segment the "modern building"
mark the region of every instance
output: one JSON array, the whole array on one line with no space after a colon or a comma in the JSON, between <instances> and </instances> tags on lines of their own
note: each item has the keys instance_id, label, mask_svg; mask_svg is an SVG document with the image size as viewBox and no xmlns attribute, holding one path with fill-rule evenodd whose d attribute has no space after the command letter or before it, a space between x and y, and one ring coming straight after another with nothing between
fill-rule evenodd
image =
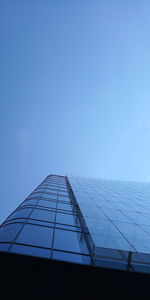
<instances>
[{"instance_id":1,"label":"modern building","mask_svg":"<svg viewBox=\"0 0 150 300\"><path fill-rule=\"evenodd\" d=\"M17 208L3 223L0 228L0 261L3 272L3 278L5 282L14 279L21 288L30 286L34 292L41 293L50 289L56 294L62 295L68 291L67 285L72 287L77 286L74 292L77 293L78 289L82 287L83 291L91 287L90 291L99 289L99 285L101 282L101 290L105 288L105 294L107 285L113 289L116 282L121 286L133 287L139 283L145 283L149 281L150 267L150 183L141 183L131 182L67 176L49 175L44 180Z\"/></svg>"}]
</instances>

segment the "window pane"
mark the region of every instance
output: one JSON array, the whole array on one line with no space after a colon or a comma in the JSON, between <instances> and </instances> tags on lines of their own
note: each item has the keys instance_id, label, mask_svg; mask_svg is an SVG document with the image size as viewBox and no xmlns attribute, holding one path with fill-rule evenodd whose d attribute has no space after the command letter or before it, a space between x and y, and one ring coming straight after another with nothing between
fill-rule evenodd
<instances>
[{"instance_id":1,"label":"window pane","mask_svg":"<svg viewBox=\"0 0 150 300\"><path fill-rule=\"evenodd\" d=\"M45 193L43 193L42 198L52 199L57 200L57 195Z\"/></svg>"},{"instance_id":2,"label":"window pane","mask_svg":"<svg viewBox=\"0 0 150 300\"><path fill-rule=\"evenodd\" d=\"M26 208L22 209L19 209L12 214L7 219L7 221L13 218L15 218L28 217L32 210L31 208Z\"/></svg>"},{"instance_id":3,"label":"window pane","mask_svg":"<svg viewBox=\"0 0 150 300\"><path fill-rule=\"evenodd\" d=\"M54 248L57 249L69 251L81 253L81 249L80 248L78 239L77 234L76 232L69 231L65 230L57 229L55 231L54 244Z\"/></svg>"},{"instance_id":4,"label":"window pane","mask_svg":"<svg viewBox=\"0 0 150 300\"><path fill-rule=\"evenodd\" d=\"M58 203L57 208L60 209L71 211L72 211L72 206L69 204L62 203Z\"/></svg>"},{"instance_id":5,"label":"window pane","mask_svg":"<svg viewBox=\"0 0 150 300\"><path fill-rule=\"evenodd\" d=\"M37 192L41 192L41 193L45 191L46 190L45 186L44 188L40 187L38 188L32 193Z\"/></svg>"},{"instance_id":6,"label":"window pane","mask_svg":"<svg viewBox=\"0 0 150 300\"><path fill-rule=\"evenodd\" d=\"M52 196L57 197L57 194L59 193L52 191L46 191L42 194L47 196L46 197L48 196L46 195L51 195L52 197L54 197Z\"/></svg>"},{"instance_id":7,"label":"window pane","mask_svg":"<svg viewBox=\"0 0 150 300\"><path fill-rule=\"evenodd\" d=\"M22 203L20 206L31 205L35 205L37 203L37 199L35 200L28 200Z\"/></svg>"},{"instance_id":8,"label":"window pane","mask_svg":"<svg viewBox=\"0 0 150 300\"><path fill-rule=\"evenodd\" d=\"M12 247L10 252L22 254L28 255L41 257L45 257L50 258L50 256L51 250L40 248L33 247L29 246L21 245L14 244Z\"/></svg>"},{"instance_id":9,"label":"window pane","mask_svg":"<svg viewBox=\"0 0 150 300\"><path fill-rule=\"evenodd\" d=\"M82 255L76 254L71 253L67 252L53 251L53 259L56 259L66 261L78 263L81 263L82 265L83 261Z\"/></svg>"},{"instance_id":10,"label":"window pane","mask_svg":"<svg viewBox=\"0 0 150 300\"><path fill-rule=\"evenodd\" d=\"M42 226L36 226L28 224L26 224L18 237L16 241L16 242L21 243L27 244L44 247L51 247L53 230L54 229Z\"/></svg>"},{"instance_id":11,"label":"window pane","mask_svg":"<svg viewBox=\"0 0 150 300\"><path fill-rule=\"evenodd\" d=\"M26 221L26 219L22 218L16 218L18 219L12 219L4 222L8 224L21 223L25 223Z\"/></svg>"},{"instance_id":12,"label":"window pane","mask_svg":"<svg viewBox=\"0 0 150 300\"><path fill-rule=\"evenodd\" d=\"M55 197L52 195L48 196L50 195L45 195L41 197L40 200L45 200L52 201L50 200L54 201L57 201L57 196Z\"/></svg>"},{"instance_id":13,"label":"window pane","mask_svg":"<svg viewBox=\"0 0 150 300\"><path fill-rule=\"evenodd\" d=\"M48 223L45 221L41 221L33 219L29 219L28 221L27 219L27 223L38 225L42 225L48 227L54 227L54 223Z\"/></svg>"},{"instance_id":14,"label":"window pane","mask_svg":"<svg viewBox=\"0 0 150 300\"><path fill-rule=\"evenodd\" d=\"M39 200L38 205L43 206L49 207L52 208L56 208L56 202L49 201Z\"/></svg>"},{"instance_id":15,"label":"window pane","mask_svg":"<svg viewBox=\"0 0 150 300\"><path fill-rule=\"evenodd\" d=\"M63 195L68 196L68 194L67 190L64 190L60 189L59 192L59 194Z\"/></svg>"},{"instance_id":16,"label":"window pane","mask_svg":"<svg viewBox=\"0 0 150 300\"><path fill-rule=\"evenodd\" d=\"M0 241L3 242L12 242L15 238L17 234L20 230L23 225L21 224L9 224L7 225L6 225L0 228Z\"/></svg>"},{"instance_id":17,"label":"window pane","mask_svg":"<svg viewBox=\"0 0 150 300\"><path fill-rule=\"evenodd\" d=\"M70 202L70 198L68 197L62 196L58 196L58 200Z\"/></svg>"},{"instance_id":18,"label":"window pane","mask_svg":"<svg viewBox=\"0 0 150 300\"><path fill-rule=\"evenodd\" d=\"M65 214L61 213L57 213L56 220L57 223L61 223L71 225L75 225L75 223L73 215Z\"/></svg>"},{"instance_id":19,"label":"window pane","mask_svg":"<svg viewBox=\"0 0 150 300\"><path fill-rule=\"evenodd\" d=\"M42 197L37 196L39 195L35 196L37 195L32 195L26 198L27 201L31 199L33 200L37 200L36 201L42 198Z\"/></svg>"},{"instance_id":20,"label":"window pane","mask_svg":"<svg viewBox=\"0 0 150 300\"><path fill-rule=\"evenodd\" d=\"M11 244L8 244L0 243L0 251L7 251L10 245Z\"/></svg>"},{"instance_id":21,"label":"window pane","mask_svg":"<svg viewBox=\"0 0 150 300\"><path fill-rule=\"evenodd\" d=\"M53 222L54 221L55 213L51 211L48 211L40 209L34 209L30 217L33 218L46 221L51 222Z\"/></svg>"},{"instance_id":22,"label":"window pane","mask_svg":"<svg viewBox=\"0 0 150 300\"><path fill-rule=\"evenodd\" d=\"M34 195L32 196L38 195L38 197L43 194L43 190L42 192L37 190L37 191L34 192L29 196Z\"/></svg>"},{"instance_id":23,"label":"window pane","mask_svg":"<svg viewBox=\"0 0 150 300\"><path fill-rule=\"evenodd\" d=\"M50 187L47 187L45 190L45 191L54 193L58 193L58 189L53 187L54 188Z\"/></svg>"},{"instance_id":24,"label":"window pane","mask_svg":"<svg viewBox=\"0 0 150 300\"><path fill-rule=\"evenodd\" d=\"M81 227L77 227L73 226L70 227L70 225L64 224L56 223L56 228L60 229L73 230L77 232L77 231L80 232L82 231Z\"/></svg>"}]
</instances>

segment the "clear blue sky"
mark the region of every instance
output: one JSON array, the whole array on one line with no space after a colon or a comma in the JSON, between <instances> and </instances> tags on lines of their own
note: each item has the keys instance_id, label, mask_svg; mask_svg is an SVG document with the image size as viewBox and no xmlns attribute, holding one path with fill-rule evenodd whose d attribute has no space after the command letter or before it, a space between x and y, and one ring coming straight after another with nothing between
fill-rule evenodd
<instances>
[{"instance_id":1,"label":"clear blue sky","mask_svg":"<svg viewBox=\"0 0 150 300\"><path fill-rule=\"evenodd\" d=\"M150 0L71 0L0 0L0 127L1 137L0 176L1 189L0 212L0 221L4 220L9 213L50 173L79 175L106 178L145 181L150 181Z\"/></svg>"}]
</instances>

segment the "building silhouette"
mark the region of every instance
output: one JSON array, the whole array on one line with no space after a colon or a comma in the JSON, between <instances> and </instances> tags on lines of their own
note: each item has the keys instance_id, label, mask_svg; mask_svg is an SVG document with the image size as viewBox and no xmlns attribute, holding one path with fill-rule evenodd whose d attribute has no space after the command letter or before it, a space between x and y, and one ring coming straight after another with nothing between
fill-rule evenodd
<instances>
[{"instance_id":1,"label":"building silhouette","mask_svg":"<svg viewBox=\"0 0 150 300\"><path fill-rule=\"evenodd\" d=\"M3 223L0 228L0 260L3 272L3 279L5 283L9 280L9 284L13 282L12 289L14 290L14 285L13 278L20 288L26 287L27 291L29 286L34 294L39 293L43 294L43 290L48 292L51 284L51 293L58 294L66 294L68 284L73 290L76 283L78 287L74 292L77 293L79 286L84 291L91 287L90 291L99 289L99 280L106 292L108 285L114 287L116 280L121 286L125 283L131 291L131 287L137 286L138 282L146 284L149 279L150 267L150 184L131 182L67 176L49 175L44 180L17 208Z\"/></svg>"}]
</instances>

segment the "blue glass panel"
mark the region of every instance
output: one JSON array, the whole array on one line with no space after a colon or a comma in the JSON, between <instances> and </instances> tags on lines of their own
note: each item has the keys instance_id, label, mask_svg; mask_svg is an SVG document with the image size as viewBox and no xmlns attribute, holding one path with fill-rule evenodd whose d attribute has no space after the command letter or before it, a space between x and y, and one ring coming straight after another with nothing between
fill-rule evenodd
<instances>
[{"instance_id":1,"label":"blue glass panel","mask_svg":"<svg viewBox=\"0 0 150 300\"><path fill-rule=\"evenodd\" d=\"M69 231L65 230L57 229L55 230L54 243L54 248L57 249L69 251L81 253L81 251L78 238L76 232Z\"/></svg>"},{"instance_id":2,"label":"blue glass panel","mask_svg":"<svg viewBox=\"0 0 150 300\"><path fill-rule=\"evenodd\" d=\"M102 208L103 211L110 220L119 221L126 222L130 223L131 222L129 218L120 211L121 210L116 209Z\"/></svg>"},{"instance_id":3,"label":"blue glass panel","mask_svg":"<svg viewBox=\"0 0 150 300\"><path fill-rule=\"evenodd\" d=\"M32 195L33 196L37 195L39 197L43 194L43 190L42 192L37 190L38 191L33 192L30 196Z\"/></svg>"},{"instance_id":4,"label":"blue glass panel","mask_svg":"<svg viewBox=\"0 0 150 300\"><path fill-rule=\"evenodd\" d=\"M45 191L54 193L58 193L58 189L53 187L49 187L49 185L45 190Z\"/></svg>"},{"instance_id":5,"label":"blue glass panel","mask_svg":"<svg viewBox=\"0 0 150 300\"><path fill-rule=\"evenodd\" d=\"M9 224L20 223L25 223L27 219L22 218L18 218L16 219L12 219L7 221L6 219L5 223Z\"/></svg>"},{"instance_id":6,"label":"blue glass panel","mask_svg":"<svg viewBox=\"0 0 150 300\"><path fill-rule=\"evenodd\" d=\"M110 238L111 237L118 237L122 238L123 237L119 230L114 226L110 220L100 220L96 218L89 218L88 221L88 226L90 223L90 227L89 230L92 236L95 235L102 235Z\"/></svg>"},{"instance_id":7,"label":"blue glass panel","mask_svg":"<svg viewBox=\"0 0 150 300\"><path fill-rule=\"evenodd\" d=\"M150 183L140 183L120 181L95 179L69 177L76 199L80 207L90 233L90 235L94 245L95 253L101 253L102 249L107 250L110 256L110 251L114 253L118 249L120 249L122 253L126 251L138 251L144 253L150 253L150 199ZM107 220L103 220L102 214L100 213L99 207L106 217L107 215Z\"/></svg>"},{"instance_id":8,"label":"blue glass panel","mask_svg":"<svg viewBox=\"0 0 150 300\"><path fill-rule=\"evenodd\" d=\"M64 224L56 223L56 228L64 229L69 230L73 230L77 232L81 232L82 231L81 227L69 226L71 225Z\"/></svg>"},{"instance_id":9,"label":"blue glass panel","mask_svg":"<svg viewBox=\"0 0 150 300\"><path fill-rule=\"evenodd\" d=\"M57 208L60 209L70 211L72 211L72 206L69 204L62 203L58 203Z\"/></svg>"},{"instance_id":10,"label":"blue glass panel","mask_svg":"<svg viewBox=\"0 0 150 300\"><path fill-rule=\"evenodd\" d=\"M57 196L55 200L53 197L47 197L43 196L45 197L42 196L39 200L44 200L48 201L57 202Z\"/></svg>"},{"instance_id":11,"label":"blue glass panel","mask_svg":"<svg viewBox=\"0 0 150 300\"><path fill-rule=\"evenodd\" d=\"M53 257L51 258L55 259L65 261L76 263L80 263L83 264L83 259L82 255L76 254L71 253L67 252L53 251Z\"/></svg>"},{"instance_id":12,"label":"blue glass panel","mask_svg":"<svg viewBox=\"0 0 150 300\"><path fill-rule=\"evenodd\" d=\"M9 243L7 244L3 243L0 243L0 251L7 251L10 245Z\"/></svg>"},{"instance_id":13,"label":"blue glass panel","mask_svg":"<svg viewBox=\"0 0 150 300\"><path fill-rule=\"evenodd\" d=\"M127 240L123 237L122 238L118 237L112 237L101 235L94 235L93 233L92 238L93 240L95 245L100 245L100 247L107 248L107 249L109 248L119 250L134 251L132 252L136 251Z\"/></svg>"},{"instance_id":14,"label":"blue glass panel","mask_svg":"<svg viewBox=\"0 0 150 300\"><path fill-rule=\"evenodd\" d=\"M149 239L145 239L137 237L136 239L131 239L131 242L134 247L135 248L137 252L146 253L150 253L150 236ZM130 239L129 240L130 242Z\"/></svg>"},{"instance_id":15,"label":"blue glass panel","mask_svg":"<svg viewBox=\"0 0 150 300\"><path fill-rule=\"evenodd\" d=\"M59 189L59 194L63 193L64 194L68 194L68 192L67 188L64 188L60 186Z\"/></svg>"},{"instance_id":16,"label":"blue glass panel","mask_svg":"<svg viewBox=\"0 0 150 300\"><path fill-rule=\"evenodd\" d=\"M149 266L140 264L133 264L133 267L135 272L150 273L150 269Z\"/></svg>"},{"instance_id":17,"label":"blue glass panel","mask_svg":"<svg viewBox=\"0 0 150 300\"><path fill-rule=\"evenodd\" d=\"M139 227L140 225L140 229L141 227L144 231L145 232L149 234L150 236L150 225L148 225L140 224Z\"/></svg>"},{"instance_id":18,"label":"blue glass panel","mask_svg":"<svg viewBox=\"0 0 150 300\"><path fill-rule=\"evenodd\" d=\"M58 200L70 202L70 198L68 197L64 197L66 196L62 197L64 196L58 196Z\"/></svg>"},{"instance_id":19,"label":"blue glass panel","mask_svg":"<svg viewBox=\"0 0 150 300\"><path fill-rule=\"evenodd\" d=\"M48 211L40 209L34 209L30 217L33 218L46 221L51 222L53 222L54 221L55 213L51 211Z\"/></svg>"},{"instance_id":20,"label":"blue glass panel","mask_svg":"<svg viewBox=\"0 0 150 300\"><path fill-rule=\"evenodd\" d=\"M40 187L36 189L33 193L37 192L41 193L45 191L46 190L45 186L44 188Z\"/></svg>"},{"instance_id":21,"label":"blue glass panel","mask_svg":"<svg viewBox=\"0 0 150 300\"><path fill-rule=\"evenodd\" d=\"M103 259L99 258L95 258L97 259L94 259L94 262L96 266L107 268L118 269L127 270L127 262L121 261L123 262L119 261L115 261L102 258Z\"/></svg>"},{"instance_id":22,"label":"blue glass panel","mask_svg":"<svg viewBox=\"0 0 150 300\"><path fill-rule=\"evenodd\" d=\"M145 217L141 214L135 211L135 212L124 211L124 215L125 213L129 219L134 223L139 224L145 224L149 225L149 223L150 221Z\"/></svg>"},{"instance_id":23,"label":"blue glass panel","mask_svg":"<svg viewBox=\"0 0 150 300\"><path fill-rule=\"evenodd\" d=\"M43 221L32 219L31 218L27 220L27 223L38 225L41 225L49 227L54 227L54 223L48 223L47 221Z\"/></svg>"},{"instance_id":24,"label":"blue glass panel","mask_svg":"<svg viewBox=\"0 0 150 300\"><path fill-rule=\"evenodd\" d=\"M56 219L56 223L61 223L71 225L75 225L75 221L73 215L65 214L61 213L57 213Z\"/></svg>"},{"instance_id":25,"label":"blue glass panel","mask_svg":"<svg viewBox=\"0 0 150 300\"><path fill-rule=\"evenodd\" d=\"M46 227L42 226L38 226L34 225L26 224L18 237L16 241L16 242L21 243L44 247L51 247L52 241L53 229L51 228Z\"/></svg>"},{"instance_id":26,"label":"blue glass panel","mask_svg":"<svg viewBox=\"0 0 150 300\"><path fill-rule=\"evenodd\" d=\"M24 209L19 209L17 210L13 213L7 218L7 221L14 218L20 218L20 217L24 218L28 217L32 210L31 208L22 208Z\"/></svg>"},{"instance_id":27,"label":"blue glass panel","mask_svg":"<svg viewBox=\"0 0 150 300\"><path fill-rule=\"evenodd\" d=\"M148 237L146 232L136 224L132 223L134 224L129 223L119 222L114 222L114 224L123 235L128 239L128 238L132 238L136 239L138 237L142 236L142 238L146 237L146 236Z\"/></svg>"},{"instance_id":28,"label":"blue glass panel","mask_svg":"<svg viewBox=\"0 0 150 300\"><path fill-rule=\"evenodd\" d=\"M45 193L43 193L42 198L52 199L57 200L57 195Z\"/></svg>"},{"instance_id":29,"label":"blue glass panel","mask_svg":"<svg viewBox=\"0 0 150 300\"><path fill-rule=\"evenodd\" d=\"M42 197L37 196L39 195L35 196L37 195L32 195L26 198L27 201L31 199L33 200L37 200L36 201L42 198Z\"/></svg>"},{"instance_id":30,"label":"blue glass panel","mask_svg":"<svg viewBox=\"0 0 150 300\"><path fill-rule=\"evenodd\" d=\"M54 191L46 191L42 194L45 195L47 197L51 196L54 197L52 196L57 197L57 195L58 193ZM47 196L48 195L50 196Z\"/></svg>"},{"instance_id":31,"label":"blue glass panel","mask_svg":"<svg viewBox=\"0 0 150 300\"><path fill-rule=\"evenodd\" d=\"M31 199L33 200L29 200L24 202L19 206L21 207L22 206L31 205L35 205L37 203L37 199L35 200Z\"/></svg>"},{"instance_id":32,"label":"blue glass panel","mask_svg":"<svg viewBox=\"0 0 150 300\"><path fill-rule=\"evenodd\" d=\"M50 258L51 250L47 249L33 247L29 246L21 245L14 244L12 247L10 252L22 254L27 255L35 256L39 257L43 257Z\"/></svg>"},{"instance_id":33,"label":"blue glass panel","mask_svg":"<svg viewBox=\"0 0 150 300\"><path fill-rule=\"evenodd\" d=\"M49 201L39 200L38 205L43 206L49 207L52 208L56 208L56 202Z\"/></svg>"},{"instance_id":34,"label":"blue glass panel","mask_svg":"<svg viewBox=\"0 0 150 300\"><path fill-rule=\"evenodd\" d=\"M7 224L9 225L2 226L0 229L0 241L3 242L12 242L15 238L18 233L19 232L23 225L21 224Z\"/></svg>"}]
</instances>

